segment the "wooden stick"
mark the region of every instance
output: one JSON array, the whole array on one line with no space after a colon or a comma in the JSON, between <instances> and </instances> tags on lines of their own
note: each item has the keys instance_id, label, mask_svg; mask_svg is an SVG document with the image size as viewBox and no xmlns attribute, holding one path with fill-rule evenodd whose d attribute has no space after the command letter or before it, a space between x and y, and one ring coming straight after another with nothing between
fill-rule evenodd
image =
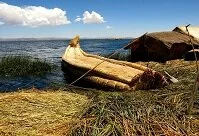
<instances>
[{"instance_id":1,"label":"wooden stick","mask_svg":"<svg viewBox=\"0 0 199 136\"><path fill-rule=\"evenodd\" d=\"M171 82L175 83L180 82L178 80L165 71L163 72L169 77Z\"/></svg>"},{"instance_id":2,"label":"wooden stick","mask_svg":"<svg viewBox=\"0 0 199 136\"><path fill-rule=\"evenodd\" d=\"M190 24L186 26L186 30L188 33L189 38L190 36L190 42L192 46L195 58L197 71L195 78L194 87L192 91L191 90L191 95L188 106L187 113L189 116L192 112L194 103L196 100L197 91L199 86L199 72L197 60L197 56L195 51L194 48L191 38L190 34L189 33L188 27L190 26Z\"/></svg>"}]
</instances>

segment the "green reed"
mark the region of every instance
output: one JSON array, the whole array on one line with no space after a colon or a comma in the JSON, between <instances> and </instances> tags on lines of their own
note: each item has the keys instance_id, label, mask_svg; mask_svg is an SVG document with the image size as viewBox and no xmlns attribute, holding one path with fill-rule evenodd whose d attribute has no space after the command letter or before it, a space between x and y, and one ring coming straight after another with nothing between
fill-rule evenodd
<instances>
[{"instance_id":1,"label":"green reed","mask_svg":"<svg viewBox=\"0 0 199 136\"><path fill-rule=\"evenodd\" d=\"M3 76L18 76L35 75L41 75L52 71L53 67L51 64L44 60L38 59L39 58L34 58L27 56L6 56L0 59L0 75Z\"/></svg>"}]
</instances>

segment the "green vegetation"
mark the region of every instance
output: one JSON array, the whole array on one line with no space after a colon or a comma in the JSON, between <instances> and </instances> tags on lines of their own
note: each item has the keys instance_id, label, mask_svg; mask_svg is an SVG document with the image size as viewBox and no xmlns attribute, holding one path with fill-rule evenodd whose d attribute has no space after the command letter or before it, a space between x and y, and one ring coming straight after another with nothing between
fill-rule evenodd
<instances>
[{"instance_id":1,"label":"green vegetation","mask_svg":"<svg viewBox=\"0 0 199 136\"><path fill-rule=\"evenodd\" d=\"M183 102L183 98L184 94L180 96L179 94L170 96L160 96L147 92L141 92L143 91L126 94L102 94L97 97L81 115L79 119L76 120L76 122L71 123L71 128L70 134L75 135L81 134L84 135L101 135L105 136L110 135L179 135L196 134L192 130L197 128L192 128L194 127L189 125L190 121L185 115L183 111L186 107Z\"/></svg>"},{"instance_id":2,"label":"green vegetation","mask_svg":"<svg viewBox=\"0 0 199 136\"><path fill-rule=\"evenodd\" d=\"M41 75L46 73L52 71L52 65L45 61L38 59L32 58L28 56L6 56L0 59L0 75L3 76L18 76L35 75Z\"/></svg>"},{"instance_id":3,"label":"green vegetation","mask_svg":"<svg viewBox=\"0 0 199 136\"><path fill-rule=\"evenodd\" d=\"M126 61L130 61L131 57L130 53L118 53L114 54L114 55L110 57L112 59ZM106 54L108 55L104 55L104 57L108 57L113 54Z\"/></svg>"},{"instance_id":4,"label":"green vegetation","mask_svg":"<svg viewBox=\"0 0 199 136\"><path fill-rule=\"evenodd\" d=\"M180 82L165 87L165 88L150 90L142 90L130 92L107 92L98 90L69 87L64 87L60 86L59 89L42 90L31 89L31 90L9 93L0 93L0 135L82 135L98 135L102 136L115 135L174 135L178 136L185 135L199 135L199 114L192 114L191 118L185 114L190 96L190 93L193 88L194 78L196 70L194 62L190 62L179 60L170 61L165 64L155 63L157 62L141 63L161 72L166 71L173 76L177 78ZM199 108L199 96L197 96L197 100L194 105L195 111Z\"/></svg>"}]
</instances>

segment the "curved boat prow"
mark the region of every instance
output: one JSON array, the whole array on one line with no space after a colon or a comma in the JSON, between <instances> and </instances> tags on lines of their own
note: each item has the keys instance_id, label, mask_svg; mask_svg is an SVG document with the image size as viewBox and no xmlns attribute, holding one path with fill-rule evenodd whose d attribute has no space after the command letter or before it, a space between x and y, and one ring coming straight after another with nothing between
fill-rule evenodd
<instances>
[{"instance_id":1,"label":"curved boat prow","mask_svg":"<svg viewBox=\"0 0 199 136\"><path fill-rule=\"evenodd\" d=\"M80 37L78 35L70 41L69 44L70 47L80 47L79 43L80 39Z\"/></svg>"}]
</instances>

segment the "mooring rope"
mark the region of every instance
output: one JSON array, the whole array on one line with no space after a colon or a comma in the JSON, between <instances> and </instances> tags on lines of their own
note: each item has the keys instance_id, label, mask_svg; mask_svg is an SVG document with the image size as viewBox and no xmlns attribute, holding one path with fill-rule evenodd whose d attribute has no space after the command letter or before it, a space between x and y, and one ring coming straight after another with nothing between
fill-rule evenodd
<instances>
[{"instance_id":1,"label":"mooring rope","mask_svg":"<svg viewBox=\"0 0 199 136\"><path fill-rule=\"evenodd\" d=\"M111 57L117 53L124 49L134 42L134 41L138 39L139 38L135 38L133 41L119 49L115 51L110 55L102 61L100 62L95 66L91 69L86 72L81 76L71 83L69 84L72 85L74 84L81 79L93 70L101 64L109 59L111 58L109 57ZM145 32L144 36L146 34Z\"/></svg>"}]
</instances>

